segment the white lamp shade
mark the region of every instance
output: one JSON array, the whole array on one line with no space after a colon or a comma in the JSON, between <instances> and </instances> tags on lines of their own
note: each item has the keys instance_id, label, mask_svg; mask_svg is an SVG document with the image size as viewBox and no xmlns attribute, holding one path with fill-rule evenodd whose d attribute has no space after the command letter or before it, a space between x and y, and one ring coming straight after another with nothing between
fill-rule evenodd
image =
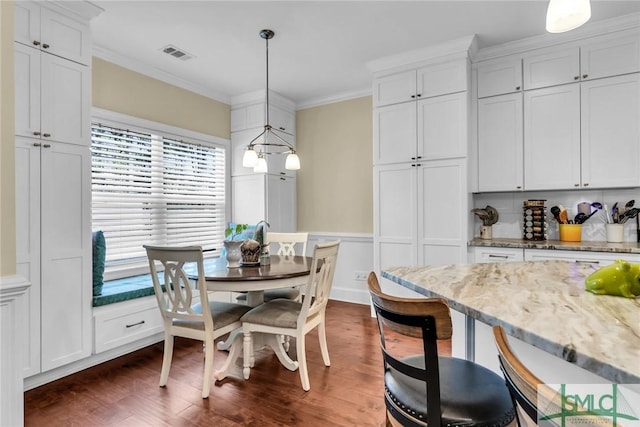
<instances>
[{"instance_id":1,"label":"white lamp shade","mask_svg":"<svg viewBox=\"0 0 640 427\"><path fill-rule=\"evenodd\" d=\"M591 18L591 13L590 0L550 0L547 11L546 20L546 30L551 33L559 33L572 30L584 24Z\"/></svg>"},{"instance_id":2,"label":"white lamp shade","mask_svg":"<svg viewBox=\"0 0 640 427\"><path fill-rule=\"evenodd\" d=\"M257 157L257 162L253 170L257 173L267 173L268 171L267 163L265 158L263 157Z\"/></svg>"},{"instance_id":3,"label":"white lamp shade","mask_svg":"<svg viewBox=\"0 0 640 427\"><path fill-rule=\"evenodd\" d=\"M300 161L298 155L295 153L291 153L287 155L287 156L285 164L285 169L290 170L299 170L300 168Z\"/></svg>"},{"instance_id":4,"label":"white lamp shade","mask_svg":"<svg viewBox=\"0 0 640 427\"><path fill-rule=\"evenodd\" d=\"M255 167L258 161L258 156L256 152L252 148L248 148L244 153L242 163L243 167Z\"/></svg>"}]
</instances>

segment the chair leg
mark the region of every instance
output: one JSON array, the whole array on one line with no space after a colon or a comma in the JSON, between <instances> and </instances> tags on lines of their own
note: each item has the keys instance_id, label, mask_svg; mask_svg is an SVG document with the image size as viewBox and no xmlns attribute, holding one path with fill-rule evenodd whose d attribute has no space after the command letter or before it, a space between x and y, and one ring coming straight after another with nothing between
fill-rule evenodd
<instances>
[{"instance_id":1,"label":"chair leg","mask_svg":"<svg viewBox=\"0 0 640 427\"><path fill-rule=\"evenodd\" d=\"M166 332L165 333L164 346L163 361L161 371L159 386L162 387L166 386L168 379L172 357L174 342L174 336Z\"/></svg>"},{"instance_id":2,"label":"chair leg","mask_svg":"<svg viewBox=\"0 0 640 427\"><path fill-rule=\"evenodd\" d=\"M250 370L252 362L253 353L251 331L244 331L243 350L243 375L245 380L250 378Z\"/></svg>"},{"instance_id":3,"label":"chair leg","mask_svg":"<svg viewBox=\"0 0 640 427\"><path fill-rule=\"evenodd\" d=\"M318 332L321 351L322 356L325 366L330 366L330 361L327 343L326 338L326 331L324 319L324 314L322 320L321 320L318 328Z\"/></svg>"},{"instance_id":4,"label":"chair leg","mask_svg":"<svg viewBox=\"0 0 640 427\"><path fill-rule=\"evenodd\" d=\"M306 350L305 346L306 336L302 335L296 339L297 354L298 364L302 386L305 391L309 391L310 387L306 358Z\"/></svg>"},{"instance_id":5,"label":"chair leg","mask_svg":"<svg viewBox=\"0 0 640 427\"><path fill-rule=\"evenodd\" d=\"M211 377L212 377L215 351L214 346L214 339L210 336L206 336L204 343L205 348L204 351L205 355L204 366L203 382L202 393L202 398L208 398L210 393Z\"/></svg>"}]
</instances>

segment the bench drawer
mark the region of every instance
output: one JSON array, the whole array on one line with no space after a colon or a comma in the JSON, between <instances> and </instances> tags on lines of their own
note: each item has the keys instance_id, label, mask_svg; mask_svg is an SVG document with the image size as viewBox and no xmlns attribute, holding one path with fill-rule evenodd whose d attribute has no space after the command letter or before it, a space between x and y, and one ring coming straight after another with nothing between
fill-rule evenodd
<instances>
[{"instance_id":1,"label":"bench drawer","mask_svg":"<svg viewBox=\"0 0 640 427\"><path fill-rule=\"evenodd\" d=\"M154 297L150 298L142 298L146 301L132 301L128 303L120 303L94 310L94 352L98 353L145 338L154 334L163 332L162 318Z\"/></svg>"}]
</instances>

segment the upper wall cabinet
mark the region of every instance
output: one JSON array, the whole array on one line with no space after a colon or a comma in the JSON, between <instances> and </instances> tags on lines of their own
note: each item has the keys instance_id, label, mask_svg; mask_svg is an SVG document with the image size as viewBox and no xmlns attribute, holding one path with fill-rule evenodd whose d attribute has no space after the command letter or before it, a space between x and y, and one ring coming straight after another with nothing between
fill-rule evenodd
<instances>
[{"instance_id":1,"label":"upper wall cabinet","mask_svg":"<svg viewBox=\"0 0 640 427\"><path fill-rule=\"evenodd\" d=\"M556 47L541 49L525 55L523 73L525 90L551 86L567 83L620 75L640 71L640 36L636 31L622 35L618 34L590 39L583 42L581 46L565 47Z\"/></svg>"},{"instance_id":2,"label":"upper wall cabinet","mask_svg":"<svg viewBox=\"0 0 640 427\"><path fill-rule=\"evenodd\" d=\"M522 91L522 61L520 57L513 57L513 58L485 61L477 65L477 74L478 98L482 98L492 96Z\"/></svg>"},{"instance_id":3,"label":"upper wall cabinet","mask_svg":"<svg viewBox=\"0 0 640 427\"><path fill-rule=\"evenodd\" d=\"M46 7L42 7L37 3L20 1L14 2L15 20L15 41L41 50L82 64L89 65L91 60L90 26L85 22L80 22L56 12Z\"/></svg>"},{"instance_id":4,"label":"upper wall cabinet","mask_svg":"<svg viewBox=\"0 0 640 427\"><path fill-rule=\"evenodd\" d=\"M452 61L426 66L421 68L384 75L374 79L373 92L373 102L375 107L411 101L451 93L465 91L467 87L467 64L463 61Z\"/></svg>"},{"instance_id":5,"label":"upper wall cabinet","mask_svg":"<svg viewBox=\"0 0 640 427\"><path fill-rule=\"evenodd\" d=\"M246 129L262 127L267 123L266 112L266 103L259 103L241 106L232 109L231 114L231 132L241 131ZM295 113L273 105L269 105L269 123L272 128L291 135L295 135Z\"/></svg>"}]
</instances>

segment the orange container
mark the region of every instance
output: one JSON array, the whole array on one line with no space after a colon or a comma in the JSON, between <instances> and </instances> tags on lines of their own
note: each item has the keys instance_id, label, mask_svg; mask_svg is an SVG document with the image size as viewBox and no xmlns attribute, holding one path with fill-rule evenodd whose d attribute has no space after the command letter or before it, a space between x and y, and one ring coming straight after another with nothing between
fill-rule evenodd
<instances>
[{"instance_id":1,"label":"orange container","mask_svg":"<svg viewBox=\"0 0 640 427\"><path fill-rule=\"evenodd\" d=\"M560 241L573 242L580 242L581 238L582 224L559 224L559 231Z\"/></svg>"}]
</instances>

